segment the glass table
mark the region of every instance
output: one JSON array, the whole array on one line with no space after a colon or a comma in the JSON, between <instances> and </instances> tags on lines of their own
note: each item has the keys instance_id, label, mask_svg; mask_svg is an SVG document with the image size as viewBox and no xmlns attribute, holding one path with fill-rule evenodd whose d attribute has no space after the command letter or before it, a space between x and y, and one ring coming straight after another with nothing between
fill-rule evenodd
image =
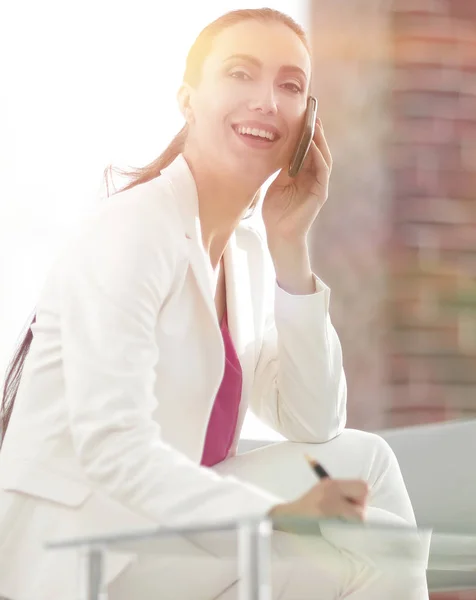
<instances>
[{"instance_id":1,"label":"glass table","mask_svg":"<svg viewBox=\"0 0 476 600\"><path fill-rule=\"evenodd\" d=\"M381 568L404 568L410 566L428 570L428 574L447 570L461 572L467 581L474 581L476 588L476 532L452 532L424 527L418 528L327 519L323 520L293 517L276 519L254 518L230 522L217 522L177 527L155 527L137 531L117 532L80 538L50 541L45 544L48 549L61 550L76 550L78 554L79 591L78 600L107 600L107 592L103 583L106 552L167 555L167 542L175 536L188 538L203 534L226 535L229 542L232 535L233 544L228 546L231 558L237 562L239 600L271 600L271 569L273 557L271 540L275 528L295 535L291 537L304 546L314 539L325 538L338 545L343 538L353 551L372 557L372 563ZM427 561L428 548L431 553Z\"/></svg>"}]
</instances>

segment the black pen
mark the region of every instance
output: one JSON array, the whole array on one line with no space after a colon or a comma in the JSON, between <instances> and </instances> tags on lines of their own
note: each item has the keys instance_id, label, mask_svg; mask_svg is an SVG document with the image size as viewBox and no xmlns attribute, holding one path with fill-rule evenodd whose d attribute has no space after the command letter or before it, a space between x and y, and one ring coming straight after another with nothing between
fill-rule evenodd
<instances>
[{"instance_id":1,"label":"black pen","mask_svg":"<svg viewBox=\"0 0 476 600\"><path fill-rule=\"evenodd\" d=\"M325 469L318 461L306 454L305 456L309 464L315 473L321 480L326 478L330 479L330 475ZM350 504L357 504L356 500L350 497L346 496L344 497Z\"/></svg>"},{"instance_id":2,"label":"black pen","mask_svg":"<svg viewBox=\"0 0 476 600\"><path fill-rule=\"evenodd\" d=\"M329 474L320 463L308 455L306 454L305 456L308 462L315 473L320 479L330 478Z\"/></svg>"}]
</instances>

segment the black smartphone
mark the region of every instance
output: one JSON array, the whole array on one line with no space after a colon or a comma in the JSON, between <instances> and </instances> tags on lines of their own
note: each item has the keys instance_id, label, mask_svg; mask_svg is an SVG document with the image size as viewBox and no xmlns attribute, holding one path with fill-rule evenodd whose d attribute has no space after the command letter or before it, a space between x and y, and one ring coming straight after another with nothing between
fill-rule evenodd
<instances>
[{"instance_id":1,"label":"black smartphone","mask_svg":"<svg viewBox=\"0 0 476 600\"><path fill-rule=\"evenodd\" d=\"M288 173L290 177L295 177L300 172L309 149L314 135L317 110L318 106L318 100L313 96L309 96L307 105L302 134L292 158L289 166Z\"/></svg>"}]
</instances>

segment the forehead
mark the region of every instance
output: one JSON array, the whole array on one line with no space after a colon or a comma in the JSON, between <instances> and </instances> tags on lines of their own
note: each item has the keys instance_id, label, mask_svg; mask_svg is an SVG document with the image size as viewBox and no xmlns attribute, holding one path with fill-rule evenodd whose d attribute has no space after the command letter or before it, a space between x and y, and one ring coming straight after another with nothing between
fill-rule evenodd
<instances>
[{"instance_id":1,"label":"forehead","mask_svg":"<svg viewBox=\"0 0 476 600\"><path fill-rule=\"evenodd\" d=\"M260 60L265 67L278 69L283 65L294 65L301 68L310 79L311 71L311 61L308 51L295 32L287 26L278 22L269 22L246 20L227 28L218 34L214 40L211 51L204 64L204 69L220 64L229 57L235 54L243 54L250 55Z\"/></svg>"}]
</instances>

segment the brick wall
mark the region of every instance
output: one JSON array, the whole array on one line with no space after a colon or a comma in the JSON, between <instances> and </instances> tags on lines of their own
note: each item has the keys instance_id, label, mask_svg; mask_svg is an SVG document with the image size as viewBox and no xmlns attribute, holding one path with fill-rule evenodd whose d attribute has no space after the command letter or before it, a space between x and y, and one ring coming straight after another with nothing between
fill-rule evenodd
<instances>
[{"instance_id":1,"label":"brick wall","mask_svg":"<svg viewBox=\"0 0 476 600\"><path fill-rule=\"evenodd\" d=\"M393 121L393 130L389 142L389 164L393 179L392 191L391 238L388 264L390 276L388 315L390 333L388 343L388 381L391 387L390 405L387 410L387 423L394 425L442 420L476 414L476 3L471 1L447 0L395 0L391 17L393 77L390 109Z\"/></svg>"},{"instance_id":2,"label":"brick wall","mask_svg":"<svg viewBox=\"0 0 476 600\"><path fill-rule=\"evenodd\" d=\"M311 2L315 73L314 92L320 97L320 112L335 161L330 197L313 230L313 265L333 289L332 315L342 341L349 388L349 426L367 429L438 421L476 414L476 3L471 0L337 0L331 3Z\"/></svg>"}]
</instances>

